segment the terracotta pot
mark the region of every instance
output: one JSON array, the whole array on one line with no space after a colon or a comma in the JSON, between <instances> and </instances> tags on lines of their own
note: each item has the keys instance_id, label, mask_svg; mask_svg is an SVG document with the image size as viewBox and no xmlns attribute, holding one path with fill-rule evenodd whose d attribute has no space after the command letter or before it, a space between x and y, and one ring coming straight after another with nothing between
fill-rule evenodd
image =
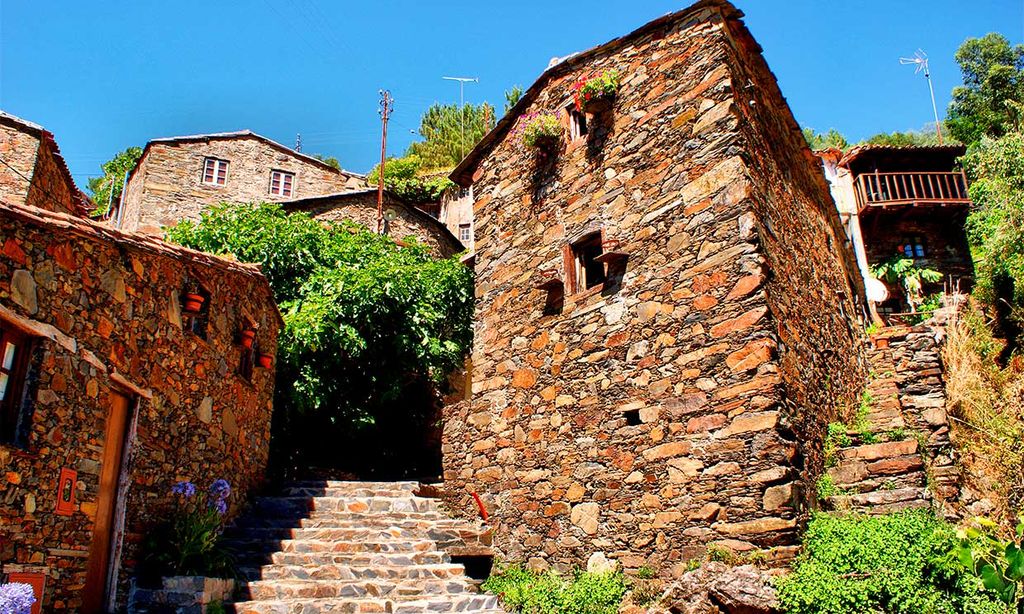
<instances>
[{"instance_id":1,"label":"terracotta pot","mask_svg":"<svg viewBox=\"0 0 1024 614\"><path fill-rule=\"evenodd\" d=\"M889 345L889 338L880 337L876 339L875 338L874 343L876 348L881 349L887 348Z\"/></svg>"},{"instance_id":2,"label":"terracotta pot","mask_svg":"<svg viewBox=\"0 0 1024 614\"><path fill-rule=\"evenodd\" d=\"M250 350L253 346L256 334L255 330L251 329L245 329L240 333L241 345L245 348Z\"/></svg>"},{"instance_id":3,"label":"terracotta pot","mask_svg":"<svg viewBox=\"0 0 1024 614\"><path fill-rule=\"evenodd\" d=\"M590 100L583 103L583 112L593 115L598 115L611 110L614 102L614 95L603 95L601 96L595 97Z\"/></svg>"},{"instance_id":4,"label":"terracotta pot","mask_svg":"<svg viewBox=\"0 0 1024 614\"><path fill-rule=\"evenodd\" d=\"M201 310L206 298L201 295L193 293L186 293L184 296L184 303L183 307L186 312L191 313L197 313Z\"/></svg>"},{"instance_id":5,"label":"terracotta pot","mask_svg":"<svg viewBox=\"0 0 1024 614\"><path fill-rule=\"evenodd\" d=\"M271 355L262 353L257 356L258 366L265 369L269 369L272 365L273 359Z\"/></svg>"}]
</instances>

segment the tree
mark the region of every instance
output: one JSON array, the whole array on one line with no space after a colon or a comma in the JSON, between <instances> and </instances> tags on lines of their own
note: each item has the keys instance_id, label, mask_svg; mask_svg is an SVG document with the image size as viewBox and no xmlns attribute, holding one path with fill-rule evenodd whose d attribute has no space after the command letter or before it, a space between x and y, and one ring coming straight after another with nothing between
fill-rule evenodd
<instances>
[{"instance_id":1,"label":"tree","mask_svg":"<svg viewBox=\"0 0 1024 614\"><path fill-rule=\"evenodd\" d=\"M803 134L810 148L814 151L830 148L837 148L841 150L846 150L850 145L848 141L843 135L833 128L826 133L816 133L812 128L806 127L803 130Z\"/></svg>"},{"instance_id":2,"label":"tree","mask_svg":"<svg viewBox=\"0 0 1024 614\"><path fill-rule=\"evenodd\" d=\"M518 102L523 95L523 91L522 87L518 85L514 85L510 90L506 90L504 94L505 99L504 108L504 113L507 114Z\"/></svg>"},{"instance_id":3,"label":"tree","mask_svg":"<svg viewBox=\"0 0 1024 614\"><path fill-rule=\"evenodd\" d=\"M93 201L97 207L94 214L98 216L106 213L112 204L116 203L120 198L126 174L135 167L143 152L142 148L136 147L130 147L118 153L110 160L101 165L102 176L88 178L88 187Z\"/></svg>"},{"instance_id":4,"label":"tree","mask_svg":"<svg viewBox=\"0 0 1024 614\"><path fill-rule=\"evenodd\" d=\"M278 455L305 449L307 462L328 462L346 450L350 461L386 467L386 459L405 455L436 419L434 400L447 375L461 366L472 341L473 292L471 271L455 258L434 260L425 247L409 236L401 248L391 239L350 223L323 223L300 213L287 214L277 203L222 204L205 212L198 223L186 221L167 230L167 239L189 247L262 265L286 323L279 339L277 384L275 388L275 449Z\"/></svg>"},{"instance_id":5,"label":"tree","mask_svg":"<svg viewBox=\"0 0 1024 614\"><path fill-rule=\"evenodd\" d=\"M493 128L495 121L494 108L489 104L474 105L467 103L462 109L457 105L433 104L421 118L419 133L425 140L410 144L406 152L406 156L414 155L419 157L423 170L451 168L457 165L468 152Z\"/></svg>"},{"instance_id":6,"label":"tree","mask_svg":"<svg viewBox=\"0 0 1024 614\"><path fill-rule=\"evenodd\" d=\"M966 226L976 273L975 293L986 303L996 308L998 325L1011 337L1019 335L1024 325L1024 132L1015 131L996 139L985 137L961 160L970 183L969 191L973 206L967 219Z\"/></svg>"},{"instance_id":7,"label":"tree","mask_svg":"<svg viewBox=\"0 0 1024 614\"><path fill-rule=\"evenodd\" d=\"M903 132L897 131L890 133L881 133L874 135L862 142L866 144L894 146L926 146L939 144L937 133L934 128L934 122L920 130Z\"/></svg>"},{"instance_id":8,"label":"tree","mask_svg":"<svg viewBox=\"0 0 1024 614\"><path fill-rule=\"evenodd\" d=\"M323 154L315 153L310 154L310 156L338 170L342 170L340 163L335 157L331 156L324 156Z\"/></svg>"},{"instance_id":9,"label":"tree","mask_svg":"<svg viewBox=\"0 0 1024 614\"><path fill-rule=\"evenodd\" d=\"M443 173L425 174L422 163L419 157L415 155L408 155L401 158L388 158L385 166L384 181L386 188L399 196L413 203L434 202L438 201L444 192L456 185ZM378 185L380 164L374 166L368 175L367 180L370 185Z\"/></svg>"},{"instance_id":10,"label":"tree","mask_svg":"<svg viewBox=\"0 0 1024 614\"><path fill-rule=\"evenodd\" d=\"M902 288L912 313L916 313L917 307L923 300L923 282L934 283L942 280L942 274L937 271L917 266L913 259L905 257L901 254L898 254L877 265L871 267L871 274L876 278L892 284L897 284Z\"/></svg>"},{"instance_id":11,"label":"tree","mask_svg":"<svg viewBox=\"0 0 1024 614\"><path fill-rule=\"evenodd\" d=\"M984 136L998 137L1021 127L1022 118L1017 105L1024 104L1024 45L1011 46L1005 37L996 33L990 33L980 38L971 38L964 42L954 56L961 69L964 85L954 88L948 112L947 124L953 137L967 144L974 144Z\"/></svg>"}]
</instances>

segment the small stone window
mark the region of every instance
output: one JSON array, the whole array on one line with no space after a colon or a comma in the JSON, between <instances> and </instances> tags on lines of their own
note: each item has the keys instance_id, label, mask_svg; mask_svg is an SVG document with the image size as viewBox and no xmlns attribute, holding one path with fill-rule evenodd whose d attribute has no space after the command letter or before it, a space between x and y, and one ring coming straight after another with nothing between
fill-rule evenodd
<instances>
[{"instance_id":1,"label":"small stone window","mask_svg":"<svg viewBox=\"0 0 1024 614\"><path fill-rule=\"evenodd\" d=\"M237 372L239 376L248 382L251 382L258 349L258 345L254 345L250 348L242 348Z\"/></svg>"},{"instance_id":2,"label":"small stone window","mask_svg":"<svg viewBox=\"0 0 1024 614\"><path fill-rule=\"evenodd\" d=\"M34 339L0 321L0 443L19 444L19 434L27 431L21 423L25 417L22 411L26 386L26 378Z\"/></svg>"},{"instance_id":3,"label":"small stone window","mask_svg":"<svg viewBox=\"0 0 1024 614\"><path fill-rule=\"evenodd\" d=\"M269 191L271 195L286 197L292 197L294 181L294 173L277 170L271 171Z\"/></svg>"},{"instance_id":4,"label":"small stone window","mask_svg":"<svg viewBox=\"0 0 1024 614\"><path fill-rule=\"evenodd\" d=\"M567 287L573 292L581 292L604 284L607 277L604 263L597 259L603 254L601 232L595 232L587 235L575 242L570 247L569 260L567 268Z\"/></svg>"},{"instance_id":5,"label":"small stone window","mask_svg":"<svg viewBox=\"0 0 1024 614\"><path fill-rule=\"evenodd\" d=\"M909 236L904 238L900 248L902 255L908 258L925 258L927 254L924 238L920 236Z\"/></svg>"},{"instance_id":6,"label":"small stone window","mask_svg":"<svg viewBox=\"0 0 1024 614\"><path fill-rule=\"evenodd\" d=\"M472 239L472 233L471 224L467 223L459 224L459 233L458 237L460 241L464 244L468 244Z\"/></svg>"},{"instance_id":7,"label":"small stone window","mask_svg":"<svg viewBox=\"0 0 1024 614\"><path fill-rule=\"evenodd\" d=\"M578 110L573 103L566 109L569 119L571 140L576 140L585 137L588 133L588 128L586 115Z\"/></svg>"},{"instance_id":8,"label":"small stone window","mask_svg":"<svg viewBox=\"0 0 1024 614\"><path fill-rule=\"evenodd\" d=\"M210 157L206 157L204 163L203 184L222 186L226 184L226 176L229 162L226 160Z\"/></svg>"}]
</instances>

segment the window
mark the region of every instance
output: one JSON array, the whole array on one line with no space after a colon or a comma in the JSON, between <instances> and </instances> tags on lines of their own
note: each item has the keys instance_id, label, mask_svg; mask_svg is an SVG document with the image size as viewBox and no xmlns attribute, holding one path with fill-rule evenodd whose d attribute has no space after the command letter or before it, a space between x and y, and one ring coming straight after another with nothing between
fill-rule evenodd
<instances>
[{"instance_id":1,"label":"window","mask_svg":"<svg viewBox=\"0 0 1024 614\"><path fill-rule=\"evenodd\" d=\"M458 236L460 241L464 244L468 244L472 239L472 235L471 224L467 223L459 224L459 232Z\"/></svg>"},{"instance_id":2,"label":"window","mask_svg":"<svg viewBox=\"0 0 1024 614\"><path fill-rule=\"evenodd\" d=\"M293 191L294 177L294 173L276 170L271 171L270 190L271 195L290 197Z\"/></svg>"},{"instance_id":3,"label":"window","mask_svg":"<svg viewBox=\"0 0 1024 614\"><path fill-rule=\"evenodd\" d=\"M226 175L229 161L210 157L206 157L204 164L203 183L213 185L225 185L226 181Z\"/></svg>"},{"instance_id":4,"label":"window","mask_svg":"<svg viewBox=\"0 0 1024 614\"><path fill-rule=\"evenodd\" d=\"M903 255L908 258L924 258L927 254L923 238L919 236L913 236L911 237L905 237L900 249Z\"/></svg>"},{"instance_id":5,"label":"window","mask_svg":"<svg viewBox=\"0 0 1024 614\"><path fill-rule=\"evenodd\" d=\"M0 442L9 443L18 443L19 432L24 431L21 424L23 399L31 349L31 337L0 323Z\"/></svg>"},{"instance_id":6,"label":"window","mask_svg":"<svg viewBox=\"0 0 1024 614\"><path fill-rule=\"evenodd\" d=\"M586 115L575 108L575 104L568 106L567 111L570 121L570 133L572 141L582 138L588 134L588 129Z\"/></svg>"},{"instance_id":7,"label":"window","mask_svg":"<svg viewBox=\"0 0 1024 614\"><path fill-rule=\"evenodd\" d=\"M584 237L570 246L570 261L567 267L569 278L567 286L576 292L590 289L603 284L606 280L605 264L597 259L603 254L600 232L595 232Z\"/></svg>"}]
</instances>

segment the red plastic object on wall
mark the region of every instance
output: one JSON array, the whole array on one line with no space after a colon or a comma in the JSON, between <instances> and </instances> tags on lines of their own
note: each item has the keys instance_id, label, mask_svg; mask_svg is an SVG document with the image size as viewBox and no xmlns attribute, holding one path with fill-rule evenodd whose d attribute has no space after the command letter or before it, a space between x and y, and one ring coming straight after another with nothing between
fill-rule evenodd
<instances>
[{"instance_id":1,"label":"red plastic object on wall","mask_svg":"<svg viewBox=\"0 0 1024 614\"><path fill-rule=\"evenodd\" d=\"M32 588L36 601L30 610L31 614L41 614L42 610L42 605L45 587L46 574L34 572L11 572L8 576L8 582L29 584Z\"/></svg>"},{"instance_id":2,"label":"red plastic object on wall","mask_svg":"<svg viewBox=\"0 0 1024 614\"><path fill-rule=\"evenodd\" d=\"M479 513L482 519L486 522L488 521L488 514L485 507L482 502L478 494L474 490L471 494L475 501L477 505Z\"/></svg>"},{"instance_id":3,"label":"red plastic object on wall","mask_svg":"<svg viewBox=\"0 0 1024 614\"><path fill-rule=\"evenodd\" d=\"M75 510L75 488L77 480L77 471L67 468L62 468L59 475L56 510L55 513L59 515L68 516L72 515Z\"/></svg>"}]
</instances>

